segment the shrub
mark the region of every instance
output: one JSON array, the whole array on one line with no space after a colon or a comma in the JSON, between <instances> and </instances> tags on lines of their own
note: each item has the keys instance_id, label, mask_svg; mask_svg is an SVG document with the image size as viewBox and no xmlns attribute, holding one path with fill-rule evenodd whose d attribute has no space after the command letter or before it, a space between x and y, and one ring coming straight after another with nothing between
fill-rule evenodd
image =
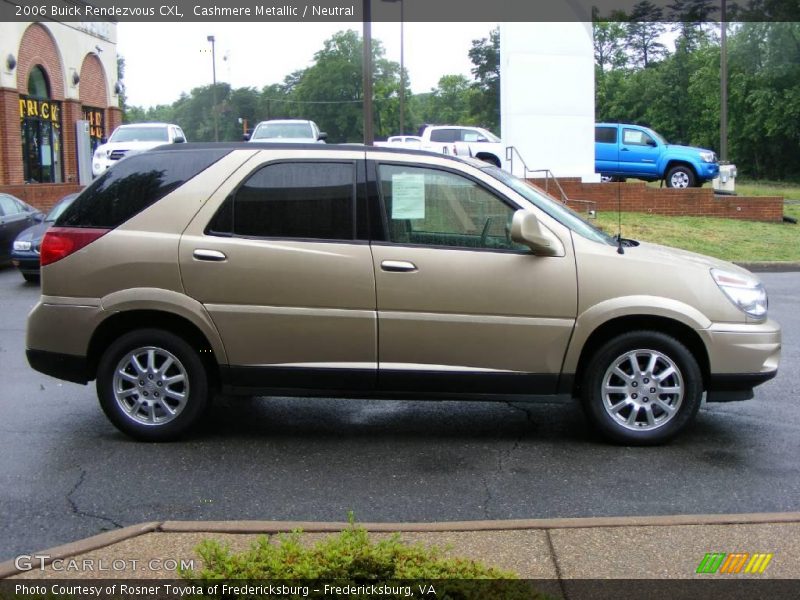
<instances>
[{"instance_id":1,"label":"shrub","mask_svg":"<svg viewBox=\"0 0 800 600\"><path fill-rule=\"evenodd\" d=\"M206 540L196 548L204 564L202 570L181 572L182 577L208 584L223 580L277 581L284 580L323 580L356 585L395 582L412 586L415 597L426 597L416 586L435 583L436 594L428 597L441 599L494 598L499 599L540 598L527 583L518 579L515 573L494 568L470 559L446 557L442 548L403 543L398 534L373 542L365 528L352 525L348 528L309 547L301 543L301 530L281 535L278 544L271 543L266 536L260 537L249 550L236 554L215 540ZM409 598L408 593L398 592L379 598ZM371 596L358 594L341 596L350 598Z\"/></svg>"}]
</instances>

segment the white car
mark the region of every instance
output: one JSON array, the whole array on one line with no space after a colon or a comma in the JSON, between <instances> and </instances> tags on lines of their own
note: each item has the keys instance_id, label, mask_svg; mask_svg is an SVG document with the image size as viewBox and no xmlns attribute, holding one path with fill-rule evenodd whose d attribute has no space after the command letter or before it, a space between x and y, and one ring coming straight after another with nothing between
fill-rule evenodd
<instances>
[{"instance_id":1,"label":"white car","mask_svg":"<svg viewBox=\"0 0 800 600\"><path fill-rule=\"evenodd\" d=\"M99 176L121 159L168 143L186 143L186 138L181 128L177 125L165 123L140 123L123 125L116 128L109 139L95 150L92 162L92 168L93 176Z\"/></svg>"},{"instance_id":2,"label":"white car","mask_svg":"<svg viewBox=\"0 0 800 600\"><path fill-rule=\"evenodd\" d=\"M258 123L251 134L245 134L245 140L252 142L305 143L325 143L326 133L321 131L315 122L307 120L269 120Z\"/></svg>"}]
</instances>

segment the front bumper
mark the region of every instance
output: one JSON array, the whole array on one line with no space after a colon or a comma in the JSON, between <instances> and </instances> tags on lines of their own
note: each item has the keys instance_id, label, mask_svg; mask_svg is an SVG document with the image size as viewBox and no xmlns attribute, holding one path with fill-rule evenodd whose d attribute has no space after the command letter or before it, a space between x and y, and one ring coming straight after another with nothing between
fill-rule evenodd
<instances>
[{"instance_id":1,"label":"front bumper","mask_svg":"<svg viewBox=\"0 0 800 600\"><path fill-rule=\"evenodd\" d=\"M697 168L697 173L699 178L705 181L713 179L717 177L719 173L719 167L718 163L707 163L701 162Z\"/></svg>"},{"instance_id":2,"label":"front bumper","mask_svg":"<svg viewBox=\"0 0 800 600\"><path fill-rule=\"evenodd\" d=\"M771 319L763 323L743 324L714 324L709 329L699 332L704 338L709 357L710 374L707 384L707 401L714 402L749 399L753 397L753 388L775 377L780 360L781 342L781 327Z\"/></svg>"},{"instance_id":3,"label":"front bumper","mask_svg":"<svg viewBox=\"0 0 800 600\"><path fill-rule=\"evenodd\" d=\"M28 252L12 251L11 256L12 264L19 269L22 273L29 274L39 274L40 270L40 256L33 252Z\"/></svg>"}]
</instances>

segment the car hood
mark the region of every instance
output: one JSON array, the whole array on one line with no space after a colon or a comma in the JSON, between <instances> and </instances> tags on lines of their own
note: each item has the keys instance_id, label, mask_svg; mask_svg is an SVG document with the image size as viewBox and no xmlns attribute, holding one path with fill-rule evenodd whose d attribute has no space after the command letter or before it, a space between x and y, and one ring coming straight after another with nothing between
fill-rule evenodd
<instances>
[{"instance_id":1,"label":"car hood","mask_svg":"<svg viewBox=\"0 0 800 600\"><path fill-rule=\"evenodd\" d=\"M130 142L112 142L104 144L98 147L96 152L103 152L108 155L115 150L125 150L129 154L141 152L167 144L169 142L163 141L137 141L132 141Z\"/></svg>"},{"instance_id":2,"label":"car hood","mask_svg":"<svg viewBox=\"0 0 800 600\"><path fill-rule=\"evenodd\" d=\"M687 152L694 152L698 153L705 152L713 152L712 150L703 148L682 145L668 144L668 149L686 153Z\"/></svg>"},{"instance_id":3,"label":"car hood","mask_svg":"<svg viewBox=\"0 0 800 600\"><path fill-rule=\"evenodd\" d=\"M52 226L52 222L42 222L27 228L19 233L16 238L16 241L29 241L33 243L41 241L46 231Z\"/></svg>"},{"instance_id":4,"label":"car hood","mask_svg":"<svg viewBox=\"0 0 800 600\"><path fill-rule=\"evenodd\" d=\"M635 250L639 254L646 254L648 258L658 263L674 265L681 263L689 267L708 270L712 268L717 268L744 275L755 277L751 272L733 263L712 257L689 251L647 242L639 242L639 246ZM626 252L634 249L625 247Z\"/></svg>"}]
</instances>

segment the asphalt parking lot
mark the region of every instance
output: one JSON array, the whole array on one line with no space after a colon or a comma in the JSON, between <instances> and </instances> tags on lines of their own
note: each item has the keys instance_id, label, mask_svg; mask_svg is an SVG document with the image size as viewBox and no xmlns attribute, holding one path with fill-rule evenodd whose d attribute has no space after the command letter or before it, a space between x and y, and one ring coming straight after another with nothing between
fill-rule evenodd
<instances>
[{"instance_id":1,"label":"asphalt parking lot","mask_svg":"<svg viewBox=\"0 0 800 600\"><path fill-rule=\"evenodd\" d=\"M797 367L800 362L800 273L765 273L772 315L785 328L782 369L778 377L757 389L754 401L703 407L694 426L672 443L661 448L628 448L605 445L590 432L576 404L555 403L410 402L287 398L223 399L216 404L200 431L184 442L158 445L132 442L108 424L97 403L93 387L61 382L30 370L24 356L25 317L40 293L9 267L0 269L0 506L0 561L126 525L153 520L345 520L350 509L360 521L433 521L532 518L800 511L800 412Z\"/></svg>"}]
</instances>

